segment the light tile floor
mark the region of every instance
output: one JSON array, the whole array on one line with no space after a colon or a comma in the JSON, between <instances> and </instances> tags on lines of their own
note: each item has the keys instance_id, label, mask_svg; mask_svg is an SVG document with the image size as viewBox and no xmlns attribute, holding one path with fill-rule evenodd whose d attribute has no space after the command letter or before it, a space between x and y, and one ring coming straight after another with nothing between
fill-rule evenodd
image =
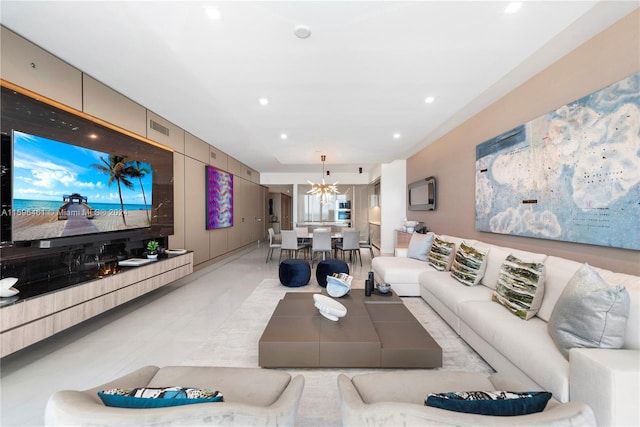
<instances>
[{"instance_id":1,"label":"light tile floor","mask_svg":"<svg viewBox=\"0 0 640 427\"><path fill-rule=\"evenodd\" d=\"M268 245L262 244L244 250L238 254L195 272L191 275L32 346L2 359L0 367L0 426L43 426L45 406L48 398L54 391L64 389L88 389L146 365L179 365L197 346L211 335L242 303L264 278L278 278L278 251L269 263L265 263ZM355 279L364 280L370 268L369 251L361 250L363 265L349 266ZM311 281L315 282L315 263Z\"/></svg>"}]
</instances>

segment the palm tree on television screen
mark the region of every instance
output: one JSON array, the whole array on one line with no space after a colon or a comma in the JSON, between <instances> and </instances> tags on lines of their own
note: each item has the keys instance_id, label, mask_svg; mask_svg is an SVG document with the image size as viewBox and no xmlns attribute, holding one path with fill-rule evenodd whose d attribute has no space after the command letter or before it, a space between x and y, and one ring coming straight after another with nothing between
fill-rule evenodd
<instances>
[{"instance_id":1,"label":"palm tree on television screen","mask_svg":"<svg viewBox=\"0 0 640 427\"><path fill-rule=\"evenodd\" d=\"M142 180L145 176L151 172L146 166L143 166L140 161L136 160L131 164L131 177L138 178L142 192L143 200L147 217L149 223L150 225L151 221L149 211L147 208L147 204L146 197Z\"/></svg>"},{"instance_id":2,"label":"palm tree on television screen","mask_svg":"<svg viewBox=\"0 0 640 427\"><path fill-rule=\"evenodd\" d=\"M132 176L133 170L133 166L127 165L128 161L125 156L109 155L108 160L101 156L100 159L104 164L93 164L92 166L98 170L109 176L107 184L110 186L115 181L117 185L121 209L120 209L124 225L127 226L122 195L122 186L132 190L135 186L128 178Z\"/></svg>"}]
</instances>

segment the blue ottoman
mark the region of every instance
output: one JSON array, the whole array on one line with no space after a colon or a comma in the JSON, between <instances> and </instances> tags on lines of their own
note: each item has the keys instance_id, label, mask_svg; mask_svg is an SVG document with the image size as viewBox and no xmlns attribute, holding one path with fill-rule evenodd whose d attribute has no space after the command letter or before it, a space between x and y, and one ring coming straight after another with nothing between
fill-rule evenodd
<instances>
[{"instance_id":1,"label":"blue ottoman","mask_svg":"<svg viewBox=\"0 0 640 427\"><path fill-rule=\"evenodd\" d=\"M327 283L327 276L333 275L335 273L344 273L349 274L349 268L346 262L340 260L332 259L324 260L319 262L317 266L316 273L316 277L318 284L322 287L326 287Z\"/></svg>"},{"instance_id":2,"label":"blue ottoman","mask_svg":"<svg viewBox=\"0 0 640 427\"><path fill-rule=\"evenodd\" d=\"M279 280L284 286L291 287L299 287L307 285L309 283L311 276L311 269L310 265L307 261L299 259L288 259L281 262L279 266Z\"/></svg>"}]
</instances>

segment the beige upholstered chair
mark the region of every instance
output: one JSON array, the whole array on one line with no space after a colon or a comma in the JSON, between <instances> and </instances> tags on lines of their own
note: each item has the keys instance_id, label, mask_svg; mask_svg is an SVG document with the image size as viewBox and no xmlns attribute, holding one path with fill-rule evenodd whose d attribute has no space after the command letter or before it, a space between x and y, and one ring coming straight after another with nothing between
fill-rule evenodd
<instances>
[{"instance_id":1,"label":"beige upholstered chair","mask_svg":"<svg viewBox=\"0 0 640 427\"><path fill-rule=\"evenodd\" d=\"M356 258L360 258L360 264L362 267L362 260L360 254L359 231L352 229L342 231L342 242L336 243L335 247L336 253L339 249L342 253L342 259L344 259L344 252L349 251L352 264Z\"/></svg>"},{"instance_id":2,"label":"beige upholstered chair","mask_svg":"<svg viewBox=\"0 0 640 427\"><path fill-rule=\"evenodd\" d=\"M537 391L527 390L500 374L488 375L477 373L442 371L411 370L407 371L388 372L356 375L351 378L341 373L338 378L338 387L340 391L342 423L343 427L412 425L411 426L483 426L489 427L510 426L552 426L557 427L596 426L594 412L586 405L579 402L560 403L553 400L549 401L544 411L520 416L492 416L463 413L425 406L424 399L430 393L465 391Z\"/></svg>"},{"instance_id":3,"label":"beige upholstered chair","mask_svg":"<svg viewBox=\"0 0 640 427\"><path fill-rule=\"evenodd\" d=\"M268 262L272 257L274 249L280 249L281 247L281 243L276 242L276 238L275 233L273 228L269 228L268 230L269 238L269 248L265 263L266 262Z\"/></svg>"},{"instance_id":4,"label":"beige upholstered chair","mask_svg":"<svg viewBox=\"0 0 640 427\"><path fill-rule=\"evenodd\" d=\"M281 230L282 240L280 258L281 261L284 250L285 251L288 251L290 257L293 252L294 258L298 258L298 251L305 249L305 245L299 243L297 235L295 230Z\"/></svg>"},{"instance_id":5,"label":"beige upholstered chair","mask_svg":"<svg viewBox=\"0 0 640 427\"><path fill-rule=\"evenodd\" d=\"M360 240L359 244L361 249L368 249L370 253L371 259L373 259L375 255L374 254L372 241L372 237L373 231L368 232L368 236L367 240Z\"/></svg>"},{"instance_id":6,"label":"beige upholstered chair","mask_svg":"<svg viewBox=\"0 0 640 427\"><path fill-rule=\"evenodd\" d=\"M326 254L332 254L331 234L331 230L322 230L316 229L313 231L312 254L312 266L314 261L315 255L317 253L322 253L322 259L325 260L326 258Z\"/></svg>"},{"instance_id":7,"label":"beige upholstered chair","mask_svg":"<svg viewBox=\"0 0 640 427\"><path fill-rule=\"evenodd\" d=\"M252 426L294 426L296 415L304 385L304 377L300 375L293 377L286 372L256 368L174 366L167 367L146 366L113 381L85 391L58 391L49 398L45 413L45 426L90 426L101 427L124 426ZM186 386L219 390L223 394L224 402L204 403L153 409L137 409L106 407L97 395L98 391L114 388L163 387L168 386Z\"/></svg>"}]
</instances>

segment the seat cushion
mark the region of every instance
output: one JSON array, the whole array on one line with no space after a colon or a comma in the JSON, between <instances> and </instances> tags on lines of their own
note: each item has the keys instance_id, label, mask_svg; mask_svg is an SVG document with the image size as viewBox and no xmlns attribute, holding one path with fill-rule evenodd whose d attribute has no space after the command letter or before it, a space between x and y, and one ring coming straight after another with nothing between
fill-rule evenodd
<instances>
[{"instance_id":1,"label":"seat cushion","mask_svg":"<svg viewBox=\"0 0 640 427\"><path fill-rule=\"evenodd\" d=\"M193 387L206 388L214 387L223 393L225 402L236 402L256 406L268 406L274 403L282 394L291 380L291 375L286 372L257 368L191 366L171 366L161 368L146 386L151 387L162 387L168 384L188 384Z\"/></svg>"},{"instance_id":2,"label":"seat cushion","mask_svg":"<svg viewBox=\"0 0 640 427\"><path fill-rule=\"evenodd\" d=\"M413 370L409 371L398 371L355 375L351 380L365 403L370 404L380 402L403 402L424 405L424 399L427 394L445 392L453 390L472 389L495 390L494 386L486 374L466 372L436 371L425 370Z\"/></svg>"},{"instance_id":3,"label":"seat cushion","mask_svg":"<svg viewBox=\"0 0 640 427\"><path fill-rule=\"evenodd\" d=\"M555 398L560 401L565 402L569 400L569 363L562 355L547 331L547 323L536 317L526 321L515 316L498 304L491 301L469 301L461 303L458 307L458 314L463 322L471 329L546 391L552 392ZM476 288L465 288L468 290Z\"/></svg>"},{"instance_id":4,"label":"seat cushion","mask_svg":"<svg viewBox=\"0 0 640 427\"><path fill-rule=\"evenodd\" d=\"M492 291L490 288L480 285L472 287L466 286L455 279L447 272L430 271L420 274L419 279L420 285L426 289L452 312L458 314L458 307L460 303L468 301L490 301L492 296Z\"/></svg>"},{"instance_id":5,"label":"seat cushion","mask_svg":"<svg viewBox=\"0 0 640 427\"><path fill-rule=\"evenodd\" d=\"M377 257L372 260L372 267L376 275L383 281L392 285L396 283L411 284L418 284L418 278L419 274L425 271L435 271L433 267L429 266L427 262L405 257Z\"/></svg>"}]
</instances>

